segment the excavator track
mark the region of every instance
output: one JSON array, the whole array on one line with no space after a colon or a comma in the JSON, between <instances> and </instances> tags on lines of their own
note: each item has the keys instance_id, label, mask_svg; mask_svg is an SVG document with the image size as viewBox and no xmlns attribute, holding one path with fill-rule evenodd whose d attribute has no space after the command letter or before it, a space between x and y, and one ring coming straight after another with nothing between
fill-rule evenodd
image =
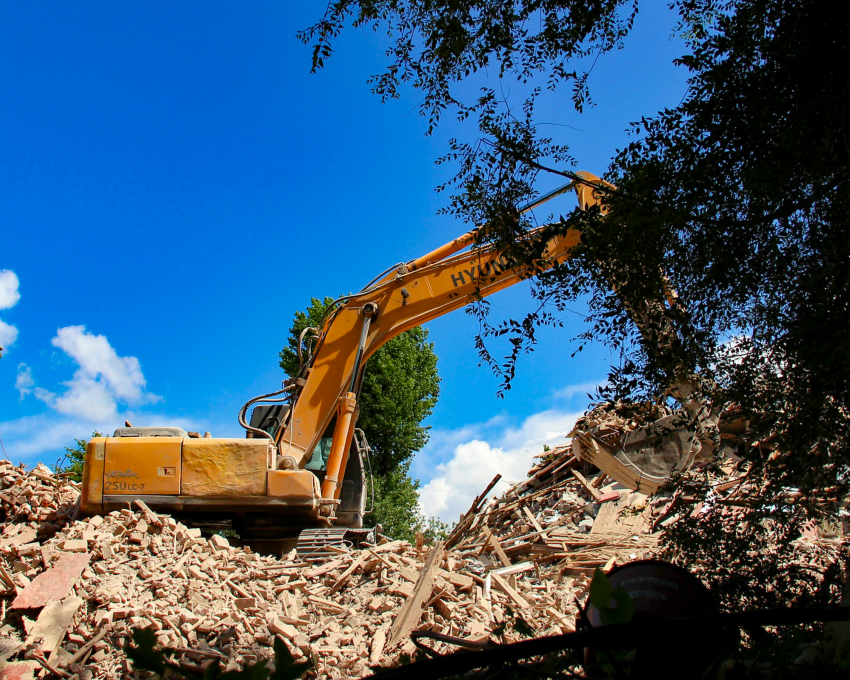
<instances>
[{"instance_id":1,"label":"excavator track","mask_svg":"<svg viewBox=\"0 0 850 680\"><path fill-rule=\"evenodd\" d=\"M332 527L326 528L305 529L299 535L297 545L297 554L300 559L307 561L323 561L336 555L361 547L362 543L375 543L377 538L377 530L373 528L349 528Z\"/></svg>"}]
</instances>

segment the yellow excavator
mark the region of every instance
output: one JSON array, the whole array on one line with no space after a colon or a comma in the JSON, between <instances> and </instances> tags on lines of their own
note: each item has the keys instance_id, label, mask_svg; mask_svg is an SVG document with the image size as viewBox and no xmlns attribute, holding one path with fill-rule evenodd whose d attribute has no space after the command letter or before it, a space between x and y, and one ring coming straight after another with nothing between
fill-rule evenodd
<instances>
[{"instance_id":1,"label":"yellow excavator","mask_svg":"<svg viewBox=\"0 0 850 680\"><path fill-rule=\"evenodd\" d=\"M88 514L99 514L126 507L129 502L139 498L152 509L169 512L211 529L229 525L247 540L289 538L307 528L301 539L308 543L351 534L362 527L367 497L364 471L369 446L356 426L359 412L358 396L367 360L383 344L403 332L505 288L532 274L511 266L505 256L492 247L474 247L474 230L406 264L395 265L358 292L340 299L330 310L321 329L306 329L299 340L301 370L284 382L282 389L252 399L240 410L239 421L246 431L246 438L214 438L167 427L119 427L112 437L93 438L88 442L82 486L81 509ZM558 195L574 189L582 209L598 204L597 190L604 182L592 174L580 172L574 181L519 209L525 212ZM544 268L566 260L582 235L572 228L548 242L543 258ZM607 472L617 478L619 465L609 454L604 462ZM542 228L528 232L525 238L534 239Z\"/></svg>"}]
</instances>

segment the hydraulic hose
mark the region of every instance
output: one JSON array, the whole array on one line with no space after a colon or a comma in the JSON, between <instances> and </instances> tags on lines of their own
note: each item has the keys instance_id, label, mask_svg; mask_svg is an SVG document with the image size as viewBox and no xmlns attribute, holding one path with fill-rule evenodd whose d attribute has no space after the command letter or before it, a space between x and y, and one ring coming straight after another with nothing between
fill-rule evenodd
<instances>
[{"instance_id":1,"label":"hydraulic hose","mask_svg":"<svg viewBox=\"0 0 850 680\"><path fill-rule=\"evenodd\" d=\"M238 419L240 425L250 432L268 439L274 443L274 438L266 431L250 426L245 420L245 415L249 407L257 402L264 401L273 403L286 401L286 399L269 399L284 393L294 391L295 385L289 385L280 390L253 398L244 404L239 413Z\"/></svg>"}]
</instances>

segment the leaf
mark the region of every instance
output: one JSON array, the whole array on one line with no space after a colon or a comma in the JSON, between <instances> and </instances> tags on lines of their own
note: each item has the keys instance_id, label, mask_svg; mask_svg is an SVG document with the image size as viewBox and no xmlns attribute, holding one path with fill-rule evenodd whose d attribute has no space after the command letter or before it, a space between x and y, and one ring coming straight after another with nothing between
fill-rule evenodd
<instances>
[{"instance_id":1,"label":"leaf","mask_svg":"<svg viewBox=\"0 0 850 680\"><path fill-rule=\"evenodd\" d=\"M126 653L136 670L145 670L163 674L167 666L165 652L160 649L155 649L157 642L156 634L152 626L141 629L136 629L131 632L132 643L128 648Z\"/></svg>"},{"instance_id":2,"label":"leaf","mask_svg":"<svg viewBox=\"0 0 850 680\"><path fill-rule=\"evenodd\" d=\"M625 623L631 621L634 615L634 603L626 590L621 586L613 587L609 578L598 567L594 572L589 591L589 598L591 603L599 612L602 625L609 625L619 623Z\"/></svg>"},{"instance_id":3,"label":"leaf","mask_svg":"<svg viewBox=\"0 0 850 680\"><path fill-rule=\"evenodd\" d=\"M596 568L592 578L589 590L589 600L594 607L601 611L609 606L613 589L609 579L599 568Z\"/></svg>"},{"instance_id":4,"label":"leaf","mask_svg":"<svg viewBox=\"0 0 850 680\"><path fill-rule=\"evenodd\" d=\"M303 662L295 662L295 661L286 643L281 637L276 636L274 641L275 663L275 671L271 676L271 680L295 680L300 677L314 665L311 659Z\"/></svg>"},{"instance_id":5,"label":"leaf","mask_svg":"<svg viewBox=\"0 0 850 680\"><path fill-rule=\"evenodd\" d=\"M606 625L618 623L626 623L632 620L635 611L633 602L627 591L621 585L613 590L612 596L615 606L601 611L603 623Z\"/></svg>"}]
</instances>

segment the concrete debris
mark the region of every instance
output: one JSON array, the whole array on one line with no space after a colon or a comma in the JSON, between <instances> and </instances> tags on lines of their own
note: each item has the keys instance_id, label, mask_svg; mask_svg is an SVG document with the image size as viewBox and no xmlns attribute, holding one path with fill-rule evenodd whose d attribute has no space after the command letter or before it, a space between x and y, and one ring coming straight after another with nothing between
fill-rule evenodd
<instances>
[{"instance_id":1,"label":"concrete debris","mask_svg":"<svg viewBox=\"0 0 850 680\"><path fill-rule=\"evenodd\" d=\"M183 663L199 666L215 657L234 668L272 655L274 636L283 637L297 659L315 658L317 677L357 677L372 674L372 666L391 666L400 654L415 651L408 634L414 630L427 630L475 640L485 639L516 612L541 636L573 630L576 598L584 593L588 580L586 570L558 575L546 570L552 554L528 552L529 561L519 560L515 545L506 561L491 562L487 552L446 550L444 546L416 548L405 541L388 541L335 556L322 563L299 561L294 551L282 558L259 555L218 534L208 537L167 515L155 513L140 502L102 517L78 518L76 509L77 485L40 468L31 471L0 460L0 594L3 604L0 655L0 673L46 673L44 663L64 676L82 679L126 677L132 670L124 652L134 628L154 627L159 643ZM560 552L567 539L560 534L554 540ZM583 551L596 544L583 533ZM439 652L454 651L447 644L437 643ZM579 564L591 564L585 555Z\"/></svg>"},{"instance_id":2,"label":"concrete debris","mask_svg":"<svg viewBox=\"0 0 850 680\"><path fill-rule=\"evenodd\" d=\"M61 599L65 597L73 584L77 580L88 563L90 558L90 554L69 554L65 553L59 558L54 565L42 572L20 592L11 604L11 609L29 609L42 607L51 601Z\"/></svg>"}]
</instances>

